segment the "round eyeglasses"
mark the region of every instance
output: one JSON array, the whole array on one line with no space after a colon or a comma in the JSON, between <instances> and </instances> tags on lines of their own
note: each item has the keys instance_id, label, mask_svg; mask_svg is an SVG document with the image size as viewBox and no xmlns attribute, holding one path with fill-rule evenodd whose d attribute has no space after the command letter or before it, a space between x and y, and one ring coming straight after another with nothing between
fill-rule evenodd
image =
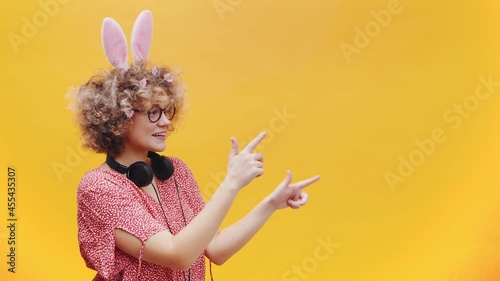
<instances>
[{"instance_id":1,"label":"round eyeglasses","mask_svg":"<svg viewBox=\"0 0 500 281\"><path fill-rule=\"evenodd\" d=\"M176 113L176 109L175 106L170 106L164 109L162 109L158 106L153 106L152 108L147 111L137 110L139 109L134 109L134 111L144 113L146 113L150 122L154 123L159 121L162 115L162 112L166 116L168 120L172 120Z\"/></svg>"}]
</instances>

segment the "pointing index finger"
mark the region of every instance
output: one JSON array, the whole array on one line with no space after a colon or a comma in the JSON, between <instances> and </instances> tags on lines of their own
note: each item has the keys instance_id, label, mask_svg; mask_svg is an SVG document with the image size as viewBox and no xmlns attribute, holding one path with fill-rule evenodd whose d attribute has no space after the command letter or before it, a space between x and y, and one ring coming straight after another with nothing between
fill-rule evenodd
<instances>
[{"instance_id":1,"label":"pointing index finger","mask_svg":"<svg viewBox=\"0 0 500 281\"><path fill-rule=\"evenodd\" d=\"M253 151L258 145L265 137L268 134L265 132L263 132L261 133L249 143L248 143L242 151L243 152L250 153L254 152Z\"/></svg>"},{"instance_id":2,"label":"pointing index finger","mask_svg":"<svg viewBox=\"0 0 500 281\"><path fill-rule=\"evenodd\" d=\"M295 187L297 187L301 189L306 188L304 187L308 186L317 181L321 178L320 177L319 175L312 177L308 179L292 184Z\"/></svg>"}]
</instances>

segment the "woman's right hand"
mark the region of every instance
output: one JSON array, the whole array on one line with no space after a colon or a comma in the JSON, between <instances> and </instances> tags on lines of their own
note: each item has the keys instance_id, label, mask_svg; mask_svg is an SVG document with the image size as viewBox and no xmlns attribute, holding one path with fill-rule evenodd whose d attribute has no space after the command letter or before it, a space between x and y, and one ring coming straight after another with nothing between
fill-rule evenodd
<instances>
[{"instance_id":1,"label":"woman's right hand","mask_svg":"<svg viewBox=\"0 0 500 281\"><path fill-rule=\"evenodd\" d=\"M254 153L253 151L266 136L266 132L262 132L255 138L244 148L238 154L238 141L233 137L231 137L232 145L229 157L228 170L225 180L229 185L238 190L250 183L253 179L263 174L263 155L260 153Z\"/></svg>"}]
</instances>

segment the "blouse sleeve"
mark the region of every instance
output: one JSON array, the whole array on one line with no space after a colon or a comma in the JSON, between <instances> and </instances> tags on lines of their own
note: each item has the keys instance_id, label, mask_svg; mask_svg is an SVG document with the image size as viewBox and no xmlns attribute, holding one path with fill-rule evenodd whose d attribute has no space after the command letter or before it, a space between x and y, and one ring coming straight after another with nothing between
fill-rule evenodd
<instances>
[{"instance_id":1,"label":"blouse sleeve","mask_svg":"<svg viewBox=\"0 0 500 281\"><path fill-rule=\"evenodd\" d=\"M143 197L141 197L139 189L127 181L116 182L109 179L92 179L92 177L85 177L80 184L78 192L78 219L80 251L88 267L96 270L101 277L108 280L119 274L120 268L115 268L115 240L114 229L121 229L135 236L143 243L139 253L139 272L142 257L142 253L145 241L153 235L165 229L161 224L149 211Z\"/></svg>"}]
</instances>

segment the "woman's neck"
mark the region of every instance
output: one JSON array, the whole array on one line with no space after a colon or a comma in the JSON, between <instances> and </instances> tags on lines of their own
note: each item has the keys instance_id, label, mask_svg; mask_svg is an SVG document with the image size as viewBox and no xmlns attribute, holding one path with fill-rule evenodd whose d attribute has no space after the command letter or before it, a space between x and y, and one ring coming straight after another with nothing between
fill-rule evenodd
<instances>
[{"instance_id":1,"label":"woman's neck","mask_svg":"<svg viewBox=\"0 0 500 281\"><path fill-rule=\"evenodd\" d=\"M114 158L117 162L125 166L129 166L133 163L137 162L138 161L142 161L148 163L149 163L147 155L149 151L139 151L127 149L124 149L124 151Z\"/></svg>"}]
</instances>

